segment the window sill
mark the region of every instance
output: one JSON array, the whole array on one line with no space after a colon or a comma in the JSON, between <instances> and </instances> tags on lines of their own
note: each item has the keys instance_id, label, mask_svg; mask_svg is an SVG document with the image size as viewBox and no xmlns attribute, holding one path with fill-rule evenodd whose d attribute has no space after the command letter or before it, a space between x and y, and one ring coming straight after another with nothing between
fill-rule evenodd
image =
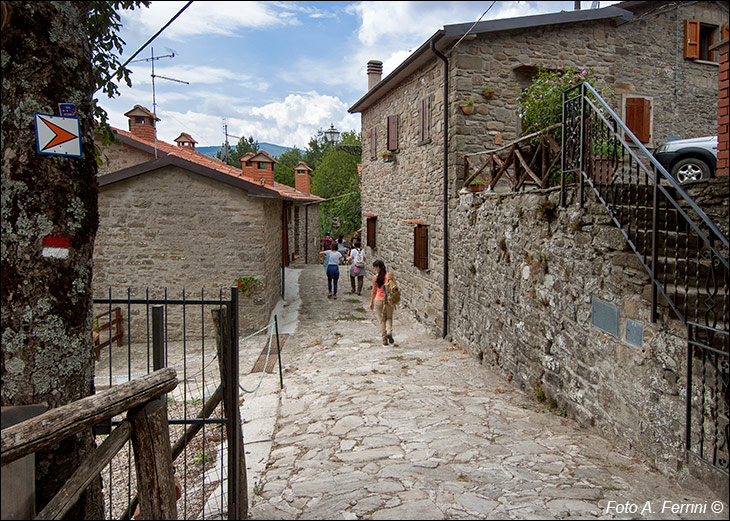
<instances>
[{"instance_id":1,"label":"window sill","mask_svg":"<svg viewBox=\"0 0 730 521\"><path fill-rule=\"evenodd\" d=\"M709 65L719 67L720 64L718 62L708 61L704 60L694 59L694 63Z\"/></svg>"},{"instance_id":2,"label":"window sill","mask_svg":"<svg viewBox=\"0 0 730 521\"><path fill-rule=\"evenodd\" d=\"M427 139L422 141L417 142L417 146L420 146L432 143L430 138Z\"/></svg>"}]
</instances>

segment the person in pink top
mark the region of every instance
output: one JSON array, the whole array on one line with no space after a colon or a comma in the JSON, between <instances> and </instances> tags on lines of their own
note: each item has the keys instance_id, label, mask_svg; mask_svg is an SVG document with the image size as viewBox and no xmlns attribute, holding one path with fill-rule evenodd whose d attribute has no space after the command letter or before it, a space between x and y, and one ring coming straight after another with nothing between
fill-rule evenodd
<instances>
[{"instance_id":1,"label":"person in pink top","mask_svg":"<svg viewBox=\"0 0 730 521\"><path fill-rule=\"evenodd\" d=\"M386 269L384 262L381 260L377 260L372 264L376 271L376 275L374 275L370 303L370 309L375 311L380 323L381 334L383 341L383 345L393 344L394 340L392 334L392 322L394 306L386 300L385 283L389 280L396 280Z\"/></svg>"}]
</instances>

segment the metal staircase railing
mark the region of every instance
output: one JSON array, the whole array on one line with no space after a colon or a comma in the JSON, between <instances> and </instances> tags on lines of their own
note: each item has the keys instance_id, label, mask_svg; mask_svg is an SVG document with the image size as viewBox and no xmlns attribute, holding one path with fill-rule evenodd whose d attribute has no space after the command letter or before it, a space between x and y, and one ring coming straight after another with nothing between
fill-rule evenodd
<instances>
[{"instance_id":1,"label":"metal staircase railing","mask_svg":"<svg viewBox=\"0 0 730 521\"><path fill-rule=\"evenodd\" d=\"M601 97L591 85L584 83L563 92L561 203L566 206L566 183L578 181L580 204L583 208L586 182L605 207L648 273L651 283L651 321L656 322L659 303L667 305L688 328L687 398L686 403L686 451L728 475L728 407L729 340L730 333L729 246L728 239L671 175L662 167Z\"/></svg>"}]
</instances>

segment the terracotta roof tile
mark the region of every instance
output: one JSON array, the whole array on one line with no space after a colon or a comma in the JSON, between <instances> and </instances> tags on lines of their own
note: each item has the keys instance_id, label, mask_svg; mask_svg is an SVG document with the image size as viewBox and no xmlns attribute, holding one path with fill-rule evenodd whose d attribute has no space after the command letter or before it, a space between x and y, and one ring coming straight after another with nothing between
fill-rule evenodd
<instances>
[{"instance_id":1,"label":"terracotta roof tile","mask_svg":"<svg viewBox=\"0 0 730 521\"><path fill-rule=\"evenodd\" d=\"M232 166L216 158L211 157L187 147L180 147L157 139L157 148L160 153L167 155L173 155L201 166L212 169L231 176L243 179L250 180L243 176L242 170ZM292 187L280 183L274 182L273 186L266 187L277 192L286 199L305 202L317 202L325 200L320 197L314 195L301 192ZM140 138L127 131L112 127L117 133L131 140L148 146L153 145L153 141L148 141Z\"/></svg>"}]
</instances>

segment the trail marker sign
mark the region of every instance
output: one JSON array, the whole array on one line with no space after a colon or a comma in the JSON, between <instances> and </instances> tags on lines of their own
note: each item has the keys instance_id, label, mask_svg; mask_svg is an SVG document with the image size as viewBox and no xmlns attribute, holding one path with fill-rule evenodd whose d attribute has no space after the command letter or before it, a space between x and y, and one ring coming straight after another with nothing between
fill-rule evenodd
<instances>
[{"instance_id":1,"label":"trail marker sign","mask_svg":"<svg viewBox=\"0 0 730 521\"><path fill-rule=\"evenodd\" d=\"M82 156L81 148L80 129L79 119L74 117L64 117L38 113L35 113L35 124L37 144L37 152L40 154L78 157Z\"/></svg>"}]
</instances>

